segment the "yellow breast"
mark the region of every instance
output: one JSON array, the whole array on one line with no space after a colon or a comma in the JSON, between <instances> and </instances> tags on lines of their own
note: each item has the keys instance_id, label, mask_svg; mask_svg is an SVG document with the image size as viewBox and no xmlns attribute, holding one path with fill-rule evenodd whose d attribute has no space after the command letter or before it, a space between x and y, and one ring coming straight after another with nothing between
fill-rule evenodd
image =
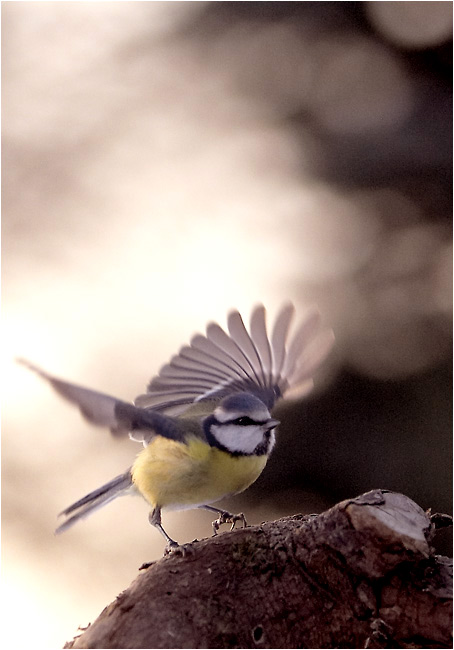
<instances>
[{"instance_id":1,"label":"yellow breast","mask_svg":"<svg viewBox=\"0 0 454 650\"><path fill-rule=\"evenodd\" d=\"M189 438L186 445L157 435L154 440L139 454L132 468L133 481L139 491L153 507L159 506L170 509L188 508L193 506L212 503L226 496L243 491L256 480L266 465L267 456L233 456L214 447L195 437Z\"/></svg>"}]
</instances>

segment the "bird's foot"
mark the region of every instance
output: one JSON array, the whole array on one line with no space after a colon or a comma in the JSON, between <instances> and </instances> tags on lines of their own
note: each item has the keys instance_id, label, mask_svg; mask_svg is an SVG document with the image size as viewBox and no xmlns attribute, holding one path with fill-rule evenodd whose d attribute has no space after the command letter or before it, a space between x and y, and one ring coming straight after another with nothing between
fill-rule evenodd
<instances>
[{"instance_id":1,"label":"bird's foot","mask_svg":"<svg viewBox=\"0 0 454 650\"><path fill-rule=\"evenodd\" d=\"M194 542L183 544L181 545L173 540L170 542L168 542L164 550L163 556L165 557L169 555L179 555L184 557L193 553L193 543L199 540L194 540ZM145 562L139 567L139 571L148 569L151 566L157 562L155 560L150 562Z\"/></svg>"},{"instance_id":2,"label":"bird's foot","mask_svg":"<svg viewBox=\"0 0 454 650\"><path fill-rule=\"evenodd\" d=\"M216 520L212 522L213 531L213 535L217 535L219 529L222 524L229 523L231 524L231 532L235 527L235 526L238 521L242 522L243 528L248 526L246 519L243 513L235 514L230 513L227 511L222 511L219 516Z\"/></svg>"},{"instance_id":3,"label":"bird's foot","mask_svg":"<svg viewBox=\"0 0 454 650\"><path fill-rule=\"evenodd\" d=\"M180 544L172 540L168 542L165 548L164 552L164 556L171 555L169 554L175 555L179 555L184 557L193 553L193 543Z\"/></svg>"}]
</instances>

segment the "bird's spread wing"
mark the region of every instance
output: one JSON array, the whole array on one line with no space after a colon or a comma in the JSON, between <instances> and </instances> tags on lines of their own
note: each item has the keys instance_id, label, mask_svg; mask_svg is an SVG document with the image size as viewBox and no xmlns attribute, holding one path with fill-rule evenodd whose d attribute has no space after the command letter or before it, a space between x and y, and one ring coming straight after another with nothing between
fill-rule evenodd
<instances>
[{"instance_id":1,"label":"bird's spread wing","mask_svg":"<svg viewBox=\"0 0 454 650\"><path fill-rule=\"evenodd\" d=\"M27 361L22 359L16 360L50 383L55 390L65 399L78 406L83 416L90 422L95 425L109 428L114 435L122 436L135 431L138 439L149 441L157 432L164 437L179 440L184 436L181 427L171 418L146 410L103 393L61 380L53 376Z\"/></svg>"},{"instance_id":2,"label":"bird's spread wing","mask_svg":"<svg viewBox=\"0 0 454 650\"><path fill-rule=\"evenodd\" d=\"M249 333L245 327L239 313L235 311L228 316L228 334L218 324L208 324L206 336L195 335L188 346L183 347L149 384L147 393L137 397L134 405L102 393L58 379L25 360L17 360L49 382L62 397L78 406L84 417L93 424L109 428L116 436L131 433L132 438L146 443L157 434L176 440L184 438L184 427L173 417L189 409L200 417L210 402L215 402L233 393L247 391L255 395L271 408L278 399L296 391L295 398L306 394L312 387L312 375L331 348L333 337L332 331L321 328L319 313L315 310L309 312L293 335L288 336L294 309L289 303L279 312L270 337L267 333L264 306L257 306L252 313Z\"/></svg>"},{"instance_id":3,"label":"bird's spread wing","mask_svg":"<svg viewBox=\"0 0 454 650\"><path fill-rule=\"evenodd\" d=\"M188 346L182 348L148 385L147 392L137 397L134 404L143 408L169 415L177 415L185 411L193 403L208 400L217 401L230 394L245 391L253 393L270 408L282 397L291 392L296 396L302 396L312 389L312 376L331 348L334 338L331 330L323 329L319 312L314 309L307 313L304 319L293 335L289 337L289 331L294 312L293 304L287 304L279 312L270 337L267 332L265 308L260 304L252 311L249 333L239 313L233 310L228 317L228 333L215 323L208 324L206 335L195 335Z\"/></svg>"}]
</instances>

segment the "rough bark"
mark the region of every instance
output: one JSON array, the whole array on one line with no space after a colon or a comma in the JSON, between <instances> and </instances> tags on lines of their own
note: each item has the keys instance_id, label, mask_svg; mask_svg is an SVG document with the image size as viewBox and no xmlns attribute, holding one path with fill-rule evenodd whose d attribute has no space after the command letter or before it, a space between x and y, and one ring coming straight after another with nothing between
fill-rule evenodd
<instances>
[{"instance_id":1,"label":"rough bark","mask_svg":"<svg viewBox=\"0 0 454 650\"><path fill-rule=\"evenodd\" d=\"M406 496L382 490L375 490L354 499L341 502L321 515L299 515L221 535L195 543L191 555L166 557L148 567L76 640L64 646L70 648L448 648L452 647L452 561L434 554L431 541L435 528L446 523L442 516L432 517Z\"/></svg>"}]
</instances>

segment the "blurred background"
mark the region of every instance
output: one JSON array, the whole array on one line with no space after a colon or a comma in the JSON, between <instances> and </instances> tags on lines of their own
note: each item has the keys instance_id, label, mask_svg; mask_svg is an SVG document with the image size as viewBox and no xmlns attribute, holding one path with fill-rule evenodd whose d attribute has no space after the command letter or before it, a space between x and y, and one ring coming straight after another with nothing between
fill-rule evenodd
<instances>
[{"instance_id":1,"label":"blurred background","mask_svg":"<svg viewBox=\"0 0 454 650\"><path fill-rule=\"evenodd\" d=\"M255 523L299 512L318 512L341 500L377 487L400 491L434 511L451 512L452 240L451 236L452 4L448 2L7 2L2 4L3 142L3 443L2 484L4 613L14 634L7 647L60 647L134 579L141 563L161 557L164 541L147 523L148 506L139 499L120 499L64 535L54 538L58 511L127 468L141 448L92 427L36 377L13 362L20 355L60 376L131 401L140 394L153 374L210 319L225 325L226 311L236 306L247 316L253 304L262 300L272 318L283 300L293 299L299 311L316 302L336 337L336 348L316 378L316 389L306 401L281 407L279 443L261 479L246 493L223 504ZM163 516L167 531L181 542L210 535L210 513L182 512ZM448 536L439 534L440 551L450 553Z\"/></svg>"}]
</instances>

